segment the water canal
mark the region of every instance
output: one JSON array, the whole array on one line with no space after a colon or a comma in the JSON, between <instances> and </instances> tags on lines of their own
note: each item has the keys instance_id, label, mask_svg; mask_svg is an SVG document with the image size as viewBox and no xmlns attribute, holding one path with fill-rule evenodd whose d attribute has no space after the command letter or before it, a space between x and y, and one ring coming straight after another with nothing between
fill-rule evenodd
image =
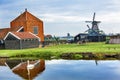
<instances>
[{"instance_id":1,"label":"water canal","mask_svg":"<svg viewBox=\"0 0 120 80\"><path fill-rule=\"evenodd\" d=\"M43 59L43 63L39 62L41 63L39 65L37 64L37 68L29 71L24 68L27 63L28 60L9 60L5 61L5 64L1 62L0 67L0 80L32 80L120 80L120 61L118 60L98 60L100 61L92 60L46 60L44 61ZM21 61L25 64L21 66L23 67L18 66L18 61L20 64ZM30 64L35 63L39 63L38 61L30 61ZM17 65L15 68L16 63ZM45 61L45 65L44 63Z\"/></svg>"}]
</instances>

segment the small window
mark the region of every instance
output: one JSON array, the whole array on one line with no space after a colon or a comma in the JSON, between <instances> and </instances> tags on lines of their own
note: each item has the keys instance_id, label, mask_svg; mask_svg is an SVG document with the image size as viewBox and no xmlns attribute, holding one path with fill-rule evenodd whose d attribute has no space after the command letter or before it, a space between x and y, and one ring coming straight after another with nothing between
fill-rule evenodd
<instances>
[{"instance_id":1,"label":"small window","mask_svg":"<svg viewBox=\"0 0 120 80\"><path fill-rule=\"evenodd\" d=\"M34 34L38 34L38 27L37 26L32 29L34 29L33 32L34 30Z\"/></svg>"},{"instance_id":2,"label":"small window","mask_svg":"<svg viewBox=\"0 0 120 80\"><path fill-rule=\"evenodd\" d=\"M77 37L77 40L79 40L79 37Z\"/></svg>"}]
</instances>

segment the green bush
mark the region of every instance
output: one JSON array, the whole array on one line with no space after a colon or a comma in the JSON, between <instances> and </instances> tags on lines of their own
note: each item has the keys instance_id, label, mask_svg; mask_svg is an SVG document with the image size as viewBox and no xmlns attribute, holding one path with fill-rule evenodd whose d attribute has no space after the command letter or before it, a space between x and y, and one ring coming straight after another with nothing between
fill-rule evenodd
<instances>
[{"instance_id":1,"label":"green bush","mask_svg":"<svg viewBox=\"0 0 120 80\"><path fill-rule=\"evenodd\" d=\"M74 57L74 59L82 59L83 58L82 55L79 54L75 54Z\"/></svg>"}]
</instances>

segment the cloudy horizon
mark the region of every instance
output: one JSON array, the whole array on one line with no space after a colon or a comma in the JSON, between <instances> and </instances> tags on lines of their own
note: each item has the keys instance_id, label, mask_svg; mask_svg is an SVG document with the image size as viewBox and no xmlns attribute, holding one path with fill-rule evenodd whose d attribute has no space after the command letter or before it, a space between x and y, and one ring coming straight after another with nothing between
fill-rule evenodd
<instances>
[{"instance_id":1,"label":"cloudy horizon","mask_svg":"<svg viewBox=\"0 0 120 80\"><path fill-rule=\"evenodd\" d=\"M64 36L68 34L66 33L69 33L74 36L75 35L79 33L83 33L88 29L86 25L88 24L84 22L87 20L92 20L93 14L95 11L96 13L96 19L94 20L101 21L100 25L99 23L99 28L105 32L106 34L111 33L120 33L120 17L119 19L120 13L120 1L118 0L99 0L101 1L95 0L50 0L52 1L46 0L18 0L20 1L14 0L1 0L0 3L0 28L5 28L10 27L10 22L26 10L25 9L26 7L28 11L40 19L43 20L44 24L44 33L45 35L48 34L59 36ZM89 24L90 26L92 25L90 24Z\"/></svg>"}]
</instances>

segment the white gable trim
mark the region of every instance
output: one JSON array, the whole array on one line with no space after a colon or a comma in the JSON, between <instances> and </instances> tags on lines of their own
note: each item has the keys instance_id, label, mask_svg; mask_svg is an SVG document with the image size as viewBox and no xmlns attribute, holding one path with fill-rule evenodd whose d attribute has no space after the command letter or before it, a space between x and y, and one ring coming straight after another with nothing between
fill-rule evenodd
<instances>
[{"instance_id":1,"label":"white gable trim","mask_svg":"<svg viewBox=\"0 0 120 80\"><path fill-rule=\"evenodd\" d=\"M34 34L30 32L28 32L37 38L39 39L40 42L40 38Z\"/></svg>"},{"instance_id":2,"label":"white gable trim","mask_svg":"<svg viewBox=\"0 0 120 80\"><path fill-rule=\"evenodd\" d=\"M5 61L5 65L10 69L10 68L6 62Z\"/></svg>"},{"instance_id":3,"label":"white gable trim","mask_svg":"<svg viewBox=\"0 0 120 80\"><path fill-rule=\"evenodd\" d=\"M20 40L20 38L11 32L7 33L7 34L4 39L5 41L6 39L10 33L12 35L15 37Z\"/></svg>"},{"instance_id":4,"label":"white gable trim","mask_svg":"<svg viewBox=\"0 0 120 80\"><path fill-rule=\"evenodd\" d=\"M21 29L22 31L23 27L21 27L21 28L16 31L19 32L20 32Z\"/></svg>"},{"instance_id":5,"label":"white gable trim","mask_svg":"<svg viewBox=\"0 0 120 80\"><path fill-rule=\"evenodd\" d=\"M11 69L9 65L5 62L5 64L8 68L9 66L9 69L13 70L12 71L21 65L23 63L20 63Z\"/></svg>"},{"instance_id":6,"label":"white gable trim","mask_svg":"<svg viewBox=\"0 0 120 80\"><path fill-rule=\"evenodd\" d=\"M9 31L6 36L5 36L3 40L5 40L10 33Z\"/></svg>"},{"instance_id":7,"label":"white gable trim","mask_svg":"<svg viewBox=\"0 0 120 80\"><path fill-rule=\"evenodd\" d=\"M12 71L18 67L22 65L22 63L20 63L11 69Z\"/></svg>"}]
</instances>

